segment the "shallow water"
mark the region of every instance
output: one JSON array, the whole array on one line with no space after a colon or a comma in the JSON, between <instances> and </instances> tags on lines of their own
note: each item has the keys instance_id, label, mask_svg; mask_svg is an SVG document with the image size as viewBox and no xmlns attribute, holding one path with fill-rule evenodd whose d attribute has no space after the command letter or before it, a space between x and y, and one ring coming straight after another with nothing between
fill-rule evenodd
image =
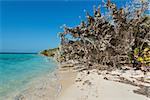
<instances>
[{"instance_id":1,"label":"shallow water","mask_svg":"<svg viewBox=\"0 0 150 100\"><path fill-rule=\"evenodd\" d=\"M40 77L44 74L50 73L51 72L56 68L56 62L55 62L51 59L47 59L49 58L45 57L35 54L0 54L0 98L7 96L12 93L12 92L21 90L24 86L36 78Z\"/></svg>"}]
</instances>

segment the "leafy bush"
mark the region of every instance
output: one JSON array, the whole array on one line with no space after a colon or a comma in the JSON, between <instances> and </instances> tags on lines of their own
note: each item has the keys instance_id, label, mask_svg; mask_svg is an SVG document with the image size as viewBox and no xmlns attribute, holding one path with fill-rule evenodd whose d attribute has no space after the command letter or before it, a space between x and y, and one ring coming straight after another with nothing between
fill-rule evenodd
<instances>
[{"instance_id":1,"label":"leafy bush","mask_svg":"<svg viewBox=\"0 0 150 100\"><path fill-rule=\"evenodd\" d=\"M134 58L136 61L137 62L138 62L142 70L146 70L144 71L150 70L150 48L144 48L144 50L140 50L139 48L135 48L134 53Z\"/></svg>"}]
</instances>

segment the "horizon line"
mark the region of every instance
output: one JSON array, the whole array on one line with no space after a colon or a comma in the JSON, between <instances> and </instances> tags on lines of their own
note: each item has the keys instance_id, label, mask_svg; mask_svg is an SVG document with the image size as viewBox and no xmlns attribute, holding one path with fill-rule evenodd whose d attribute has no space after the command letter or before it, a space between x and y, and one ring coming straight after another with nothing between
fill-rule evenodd
<instances>
[{"instance_id":1,"label":"horizon line","mask_svg":"<svg viewBox=\"0 0 150 100\"><path fill-rule=\"evenodd\" d=\"M38 52L0 52L0 54L38 54Z\"/></svg>"}]
</instances>

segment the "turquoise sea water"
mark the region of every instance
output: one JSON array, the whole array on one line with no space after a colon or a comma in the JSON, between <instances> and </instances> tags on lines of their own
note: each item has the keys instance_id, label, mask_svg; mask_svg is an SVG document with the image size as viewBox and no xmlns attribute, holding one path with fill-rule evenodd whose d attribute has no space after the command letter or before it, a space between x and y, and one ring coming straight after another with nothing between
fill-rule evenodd
<instances>
[{"instance_id":1,"label":"turquoise sea water","mask_svg":"<svg viewBox=\"0 0 150 100\"><path fill-rule=\"evenodd\" d=\"M48 57L44 57L37 54L0 54L0 98L6 95L8 95L12 92L22 88L24 86L34 79L34 78L39 77L44 74L51 72L56 68L56 63L51 59L46 58Z\"/></svg>"}]
</instances>

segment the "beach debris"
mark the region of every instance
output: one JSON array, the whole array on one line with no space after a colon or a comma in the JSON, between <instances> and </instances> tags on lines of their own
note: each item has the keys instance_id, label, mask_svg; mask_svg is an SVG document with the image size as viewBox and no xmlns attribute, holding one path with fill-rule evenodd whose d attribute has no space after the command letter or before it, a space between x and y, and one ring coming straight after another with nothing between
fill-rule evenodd
<instances>
[{"instance_id":1,"label":"beach debris","mask_svg":"<svg viewBox=\"0 0 150 100\"><path fill-rule=\"evenodd\" d=\"M89 70L87 73L88 74L90 74Z\"/></svg>"},{"instance_id":2,"label":"beach debris","mask_svg":"<svg viewBox=\"0 0 150 100\"><path fill-rule=\"evenodd\" d=\"M108 80L108 78L106 77L103 78L106 80Z\"/></svg>"},{"instance_id":3,"label":"beach debris","mask_svg":"<svg viewBox=\"0 0 150 100\"><path fill-rule=\"evenodd\" d=\"M74 67L74 65L72 64L63 64L62 63L61 68L67 68Z\"/></svg>"},{"instance_id":4,"label":"beach debris","mask_svg":"<svg viewBox=\"0 0 150 100\"><path fill-rule=\"evenodd\" d=\"M83 79L79 78L74 82L81 82L82 80Z\"/></svg>"},{"instance_id":5,"label":"beach debris","mask_svg":"<svg viewBox=\"0 0 150 100\"><path fill-rule=\"evenodd\" d=\"M86 85L91 85L92 83L88 80L87 80L83 82L83 85L88 84Z\"/></svg>"}]
</instances>

